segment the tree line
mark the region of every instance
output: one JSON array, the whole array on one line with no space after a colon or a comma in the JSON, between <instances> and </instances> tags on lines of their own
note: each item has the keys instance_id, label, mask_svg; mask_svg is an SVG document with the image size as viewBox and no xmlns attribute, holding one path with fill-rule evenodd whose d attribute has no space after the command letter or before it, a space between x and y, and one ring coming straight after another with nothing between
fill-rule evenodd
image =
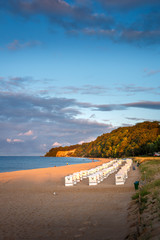
<instances>
[{"instance_id":1,"label":"tree line","mask_svg":"<svg viewBox=\"0 0 160 240\"><path fill-rule=\"evenodd\" d=\"M107 133L100 136L94 141L88 143L84 143L81 145L75 145L63 147L53 148L44 156L56 156L57 151L67 151L71 150L76 149L74 156L79 157L100 157L104 158L109 157L126 157L130 156L149 155L153 155L154 152L160 151L160 122L156 121L152 122L148 122L138 123L134 126L128 127L121 127L112 131L111 133Z\"/></svg>"}]
</instances>

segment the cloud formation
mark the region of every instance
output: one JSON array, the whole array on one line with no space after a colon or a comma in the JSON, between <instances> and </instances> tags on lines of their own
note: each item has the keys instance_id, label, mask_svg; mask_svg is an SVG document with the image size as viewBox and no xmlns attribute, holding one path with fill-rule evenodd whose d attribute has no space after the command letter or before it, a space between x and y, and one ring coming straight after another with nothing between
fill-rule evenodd
<instances>
[{"instance_id":1,"label":"cloud formation","mask_svg":"<svg viewBox=\"0 0 160 240\"><path fill-rule=\"evenodd\" d=\"M130 117L126 117L126 119L136 121L150 121L152 120L144 118Z\"/></svg>"},{"instance_id":2,"label":"cloud formation","mask_svg":"<svg viewBox=\"0 0 160 240\"><path fill-rule=\"evenodd\" d=\"M120 110L124 110L128 108L135 108L160 109L160 102L146 101L126 103L124 104L105 104L101 105L93 104L85 102L79 102L74 99L62 98L58 98L54 97L46 98L38 96L34 96L26 95L18 93L8 93L0 92L0 100L1 114L0 119L4 120L13 121L27 121L31 122L36 121L40 119L46 122L58 121L63 123L64 120L70 122L74 123L76 117L81 115L81 110L86 108L91 110L106 111ZM33 130L30 130L19 135L24 135L28 136L33 134ZM22 114L23 111L26 114ZM89 124L93 124L93 122ZM77 120L80 121L82 120Z\"/></svg>"},{"instance_id":3,"label":"cloud formation","mask_svg":"<svg viewBox=\"0 0 160 240\"><path fill-rule=\"evenodd\" d=\"M88 139L92 139L104 133L109 132L115 128L112 124L99 122L95 120L94 116L95 112L100 111L102 112L107 111L124 111L131 108L135 108L156 110L160 110L160 102L145 101L114 104L97 104L86 102L80 102L75 99L50 97L47 97L35 95L29 95L22 93L0 92L0 106L1 110L0 121L0 130L1 134L0 139L1 148L0 153L1 155L7 152L8 143L15 143L10 145L10 154L23 154L22 149L25 149L26 153L34 154L31 151L33 150L35 154L43 154L53 146L57 146L60 143L69 145L84 141ZM83 111L85 111L90 112L91 117L87 119L83 118ZM21 149L19 146L21 144Z\"/></svg>"},{"instance_id":4,"label":"cloud formation","mask_svg":"<svg viewBox=\"0 0 160 240\"><path fill-rule=\"evenodd\" d=\"M142 93L146 93L144 92L148 93L157 94L159 89L159 87L148 87L142 86L144 87L140 86L137 86L133 84L129 84L131 85L124 85L120 87L115 88L119 91L126 92L127 94Z\"/></svg>"},{"instance_id":5,"label":"cloud formation","mask_svg":"<svg viewBox=\"0 0 160 240\"><path fill-rule=\"evenodd\" d=\"M35 47L41 45L41 42L39 41L30 41L21 43L19 40L14 40L14 41L10 43L7 45L7 49L11 51L22 50L20 49Z\"/></svg>"},{"instance_id":6,"label":"cloud formation","mask_svg":"<svg viewBox=\"0 0 160 240\"><path fill-rule=\"evenodd\" d=\"M8 138L5 140L9 143L20 143L25 141L21 139L12 139Z\"/></svg>"},{"instance_id":7,"label":"cloud formation","mask_svg":"<svg viewBox=\"0 0 160 240\"><path fill-rule=\"evenodd\" d=\"M81 146L81 144L89 142L96 140L97 139L93 137L89 137L89 138L83 140L77 143L80 144Z\"/></svg>"},{"instance_id":8,"label":"cloud formation","mask_svg":"<svg viewBox=\"0 0 160 240\"><path fill-rule=\"evenodd\" d=\"M25 1L19 0L8 0L7 2L3 0L1 0L0 3L1 8L2 8L14 14L19 15L26 18L27 17L31 17L35 15L41 15L46 17L50 19L50 20L53 24L55 23L62 26L63 28L68 29L72 28L77 29L75 28L80 28L83 26L95 26L95 27L100 25L102 26L109 27L113 22L113 21L112 17L97 13L92 11L91 4L90 7L82 3L81 5L81 1L73 1L73 3L72 4L62 0L46 0L48 1L40 0Z\"/></svg>"},{"instance_id":9,"label":"cloud formation","mask_svg":"<svg viewBox=\"0 0 160 240\"><path fill-rule=\"evenodd\" d=\"M134 8L150 6L154 7L155 6L160 6L159 0L151 0L153 1L147 0L120 0L122 1L116 0L96 0L99 2L107 9L118 10L116 11L123 10L132 10Z\"/></svg>"},{"instance_id":10,"label":"cloud formation","mask_svg":"<svg viewBox=\"0 0 160 240\"><path fill-rule=\"evenodd\" d=\"M131 43L139 43L142 47L142 43L151 44L156 44L160 42L160 30L148 30L148 31L141 29L143 30L135 29L125 29L125 30L121 32L120 39L122 41L123 41Z\"/></svg>"},{"instance_id":11,"label":"cloud formation","mask_svg":"<svg viewBox=\"0 0 160 240\"><path fill-rule=\"evenodd\" d=\"M95 110L100 111L106 111L123 110L127 110L129 108L140 108L145 109L160 110L160 102L144 101L140 102L136 102L123 104L115 104L107 105L109 104L105 105L97 105L95 109Z\"/></svg>"},{"instance_id":12,"label":"cloud formation","mask_svg":"<svg viewBox=\"0 0 160 240\"><path fill-rule=\"evenodd\" d=\"M52 145L52 147L57 147L62 146L62 144L58 142L54 142Z\"/></svg>"},{"instance_id":13,"label":"cloud formation","mask_svg":"<svg viewBox=\"0 0 160 240\"><path fill-rule=\"evenodd\" d=\"M100 36L104 38L109 39L115 42L125 42L137 44L141 46L145 44L158 44L160 41L160 28L159 24L160 18L160 4L159 0L149 1L151 0L121 0L123 1L115 0L99 0L89 1L84 4L84 1L71 1L69 2L61 0L34 0L30 1L14 0L0 0L1 11L9 12L16 17L20 17L34 21L34 16L48 18L52 27L59 26L66 32L73 35L81 34L89 36ZM22 43L18 40L15 40L7 46L11 50L17 50L27 47L31 47L41 44L37 41L30 41ZM132 13L128 16L128 11ZM98 8L94 7L98 5Z\"/></svg>"},{"instance_id":14,"label":"cloud formation","mask_svg":"<svg viewBox=\"0 0 160 240\"><path fill-rule=\"evenodd\" d=\"M159 68L158 70L149 70L145 69L144 72L146 73L145 76L149 77L157 74L160 73L160 72Z\"/></svg>"},{"instance_id":15,"label":"cloud formation","mask_svg":"<svg viewBox=\"0 0 160 240\"><path fill-rule=\"evenodd\" d=\"M20 136L29 136L33 135L33 131L32 130L28 130L27 132L17 134Z\"/></svg>"},{"instance_id":16,"label":"cloud formation","mask_svg":"<svg viewBox=\"0 0 160 240\"><path fill-rule=\"evenodd\" d=\"M14 92L16 93L22 91L20 92L25 92L29 90L30 88L30 91L34 92L34 94L38 94L41 96L47 96L52 95L53 92L59 95L77 94L90 95L100 95L102 96L108 94L112 89L105 87L101 85L96 85L88 84L81 86L71 86L57 87L52 84L54 84L54 80L52 79L48 80L44 79L35 79L31 77L26 76L26 77L15 76L9 77L0 77L0 83L1 91L5 91L4 92L8 91L13 93Z\"/></svg>"},{"instance_id":17,"label":"cloud formation","mask_svg":"<svg viewBox=\"0 0 160 240\"><path fill-rule=\"evenodd\" d=\"M1 133L0 140L1 147L0 154L8 153L7 152L8 143L15 143L10 145L10 154L20 154L19 155L23 154L24 148L26 153L35 154L43 154L50 149L53 143L62 143L74 144L90 137L95 137L109 131L114 127L110 124L106 124L95 121L80 118L82 109L85 108L91 108L92 104L79 102L74 99L60 98L46 98L38 96L32 96L18 93L0 92L0 106L1 110L0 121L0 129ZM23 144L21 148L19 148L19 144ZM7 135L9 131L10 136Z\"/></svg>"}]
</instances>

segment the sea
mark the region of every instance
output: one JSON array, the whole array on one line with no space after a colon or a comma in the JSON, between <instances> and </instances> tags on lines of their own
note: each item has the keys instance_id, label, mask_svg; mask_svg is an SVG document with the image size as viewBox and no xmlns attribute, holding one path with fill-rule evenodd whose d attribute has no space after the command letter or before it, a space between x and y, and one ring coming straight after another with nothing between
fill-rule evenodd
<instances>
[{"instance_id":1,"label":"sea","mask_svg":"<svg viewBox=\"0 0 160 240\"><path fill-rule=\"evenodd\" d=\"M0 156L0 173L4 172L8 172L33 169L43 168L63 166L75 164L88 163L92 161L89 159L84 158L64 157L50 157L32 156Z\"/></svg>"}]
</instances>

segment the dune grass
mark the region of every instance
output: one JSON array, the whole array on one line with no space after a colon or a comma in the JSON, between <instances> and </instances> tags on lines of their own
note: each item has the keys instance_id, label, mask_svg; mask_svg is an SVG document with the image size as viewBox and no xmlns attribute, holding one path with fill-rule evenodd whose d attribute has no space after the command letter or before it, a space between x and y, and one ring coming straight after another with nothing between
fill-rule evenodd
<instances>
[{"instance_id":1,"label":"dune grass","mask_svg":"<svg viewBox=\"0 0 160 240\"><path fill-rule=\"evenodd\" d=\"M154 236L158 237L153 239L160 239L159 236L159 231L157 230L157 226L160 226L160 159L153 160L151 159L138 159L139 164L140 162L139 169L141 174L140 185L139 183L139 188L132 197L132 199L134 202L134 207L136 207L137 217L135 224L136 224L136 231L133 232L130 236L129 240L135 239L142 240L151 240ZM136 161L137 163L137 159L135 159ZM136 235L136 238L132 238L135 237Z\"/></svg>"},{"instance_id":2,"label":"dune grass","mask_svg":"<svg viewBox=\"0 0 160 240\"><path fill-rule=\"evenodd\" d=\"M156 174L160 173L160 160L150 160L152 161L147 161L140 164L140 168L141 176L142 180L146 180L148 182L152 182L150 181L154 180Z\"/></svg>"},{"instance_id":3,"label":"dune grass","mask_svg":"<svg viewBox=\"0 0 160 240\"><path fill-rule=\"evenodd\" d=\"M155 200L158 205L157 207L160 209L160 160L152 160L150 161L146 161L141 163L139 167L141 174L141 183L138 191L132 196L132 200L137 200L138 203L139 201L139 208L140 214L142 214L145 208L146 210L148 203L148 199L150 199Z\"/></svg>"}]
</instances>

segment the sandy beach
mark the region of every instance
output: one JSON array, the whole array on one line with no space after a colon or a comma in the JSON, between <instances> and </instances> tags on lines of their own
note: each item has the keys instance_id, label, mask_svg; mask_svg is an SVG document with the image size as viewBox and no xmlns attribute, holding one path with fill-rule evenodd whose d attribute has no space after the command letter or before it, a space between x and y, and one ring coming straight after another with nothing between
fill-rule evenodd
<instances>
[{"instance_id":1,"label":"sandy beach","mask_svg":"<svg viewBox=\"0 0 160 240\"><path fill-rule=\"evenodd\" d=\"M132 194L135 192L133 182L139 178L139 174L138 169L129 171L129 177L124 185L116 186L114 182L114 173L97 186L88 186L88 179L84 180L73 187L64 187L64 177L69 174L82 170L92 168L102 164L104 162L111 161L108 159L100 159L100 162L93 162L89 163L50 168L30 170L21 171L6 173L0 173L0 240L26 240L30 239L37 240L70 240L74 239L93 240L118 240L125 239L129 231L129 225L127 220L128 214L128 209L131 199Z\"/></svg>"}]
</instances>

